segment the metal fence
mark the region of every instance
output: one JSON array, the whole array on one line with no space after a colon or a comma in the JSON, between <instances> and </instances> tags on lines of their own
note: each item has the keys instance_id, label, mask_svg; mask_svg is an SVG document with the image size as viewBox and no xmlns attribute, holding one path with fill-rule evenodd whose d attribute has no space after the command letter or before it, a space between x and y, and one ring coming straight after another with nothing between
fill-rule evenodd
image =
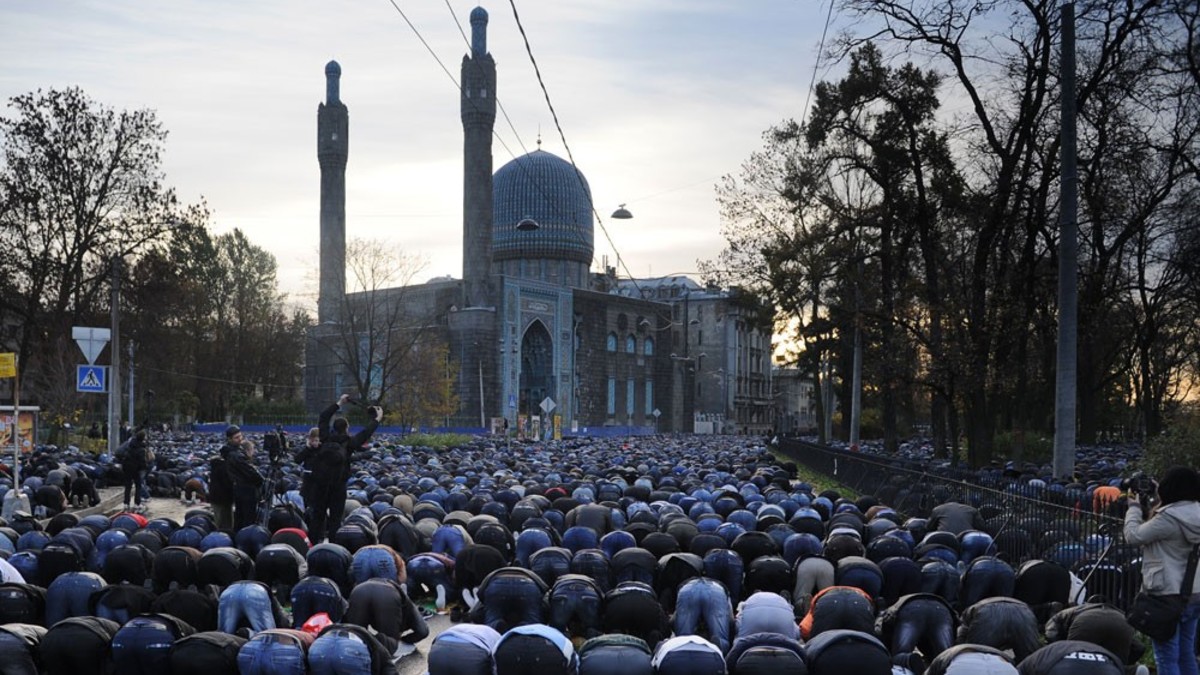
<instances>
[{"instance_id":1,"label":"metal fence","mask_svg":"<svg viewBox=\"0 0 1200 675\"><path fill-rule=\"evenodd\" d=\"M1076 589L1072 601L1081 602L1094 594L1125 610L1141 585L1140 548L1125 544L1117 504L1095 503L1091 492L1084 485L1047 485L1040 481L1019 481L997 470L976 471L947 466L932 467L926 462L836 450L793 439L781 439L780 451L793 461L864 496L870 495L908 517L927 517L934 506L953 501L977 507L986 524L984 530L994 538L994 554L1017 569L1029 560L1044 560L1065 567L1084 582L1084 590Z\"/></svg>"}]
</instances>

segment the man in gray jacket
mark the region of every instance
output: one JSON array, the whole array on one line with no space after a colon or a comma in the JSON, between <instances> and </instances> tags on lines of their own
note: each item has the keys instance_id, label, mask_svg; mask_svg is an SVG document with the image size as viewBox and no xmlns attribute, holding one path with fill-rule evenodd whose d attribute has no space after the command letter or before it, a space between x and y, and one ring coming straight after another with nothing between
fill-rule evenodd
<instances>
[{"instance_id":1,"label":"man in gray jacket","mask_svg":"<svg viewBox=\"0 0 1200 675\"><path fill-rule=\"evenodd\" d=\"M1195 470L1185 467L1174 467L1167 471L1157 488L1159 501L1146 520L1139 494L1130 492L1123 534L1127 543L1142 546L1142 591L1152 594L1179 594L1181 590L1189 557L1194 547L1200 544L1200 477ZM1191 599L1181 616L1179 629L1170 641L1153 640L1153 645L1158 672L1163 675L1197 672L1195 657L1195 643L1200 614L1200 573L1190 589L1182 589Z\"/></svg>"}]
</instances>

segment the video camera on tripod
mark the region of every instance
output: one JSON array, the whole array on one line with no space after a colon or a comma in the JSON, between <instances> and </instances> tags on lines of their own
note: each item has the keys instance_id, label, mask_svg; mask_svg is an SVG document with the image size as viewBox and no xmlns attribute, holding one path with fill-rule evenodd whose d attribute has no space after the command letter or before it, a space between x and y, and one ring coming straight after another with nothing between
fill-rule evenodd
<instances>
[{"instance_id":1,"label":"video camera on tripod","mask_svg":"<svg viewBox=\"0 0 1200 675\"><path fill-rule=\"evenodd\" d=\"M289 442L281 425L277 425L275 430L265 433L263 440L263 448L268 454L270 462L273 466L279 464L284 458L289 449Z\"/></svg>"}]
</instances>

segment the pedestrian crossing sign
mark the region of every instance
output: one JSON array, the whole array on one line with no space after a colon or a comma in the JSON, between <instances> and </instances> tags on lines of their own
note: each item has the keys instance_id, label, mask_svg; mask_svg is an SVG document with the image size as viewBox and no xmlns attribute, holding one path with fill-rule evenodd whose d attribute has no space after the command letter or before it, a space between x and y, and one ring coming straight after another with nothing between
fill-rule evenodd
<instances>
[{"instance_id":1,"label":"pedestrian crossing sign","mask_svg":"<svg viewBox=\"0 0 1200 675\"><path fill-rule=\"evenodd\" d=\"M90 393L105 393L107 390L107 367L103 366L89 365L77 365L77 373L76 390L79 392Z\"/></svg>"}]
</instances>

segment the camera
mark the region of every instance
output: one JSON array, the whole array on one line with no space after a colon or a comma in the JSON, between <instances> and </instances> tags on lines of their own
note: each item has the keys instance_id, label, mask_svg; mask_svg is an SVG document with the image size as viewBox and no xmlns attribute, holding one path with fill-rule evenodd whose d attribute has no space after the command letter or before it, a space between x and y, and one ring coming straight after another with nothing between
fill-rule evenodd
<instances>
[{"instance_id":1,"label":"camera","mask_svg":"<svg viewBox=\"0 0 1200 675\"><path fill-rule=\"evenodd\" d=\"M1154 481L1143 472L1139 471L1132 474L1128 477L1122 480L1119 487L1123 491L1132 491L1140 495L1152 495L1155 490L1155 486Z\"/></svg>"},{"instance_id":2,"label":"camera","mask_svg":"<svg viewBox=\"0 0 1200 675\"><path fill-rule=\"evenodd\" d=\"M273 464L279 463L283 458L288 448L288 442L284 431L281 425L276 425L275 430L264 434L263 443L264 450L267 451L270 462Z\"/></svg>"},{"instance_id":3,"label":"camera","mask_svg":"<svg viewBox=\"0 0 1200 675\"><path fill-rule=\"evenodd\" d=\"M1137 497L1143 512L1149 511L1156 488L1155 482L1142 471L1137 471L1121 481L1120 489L1127 492L1132 491Z\"/></svg>"}]
</instances>

